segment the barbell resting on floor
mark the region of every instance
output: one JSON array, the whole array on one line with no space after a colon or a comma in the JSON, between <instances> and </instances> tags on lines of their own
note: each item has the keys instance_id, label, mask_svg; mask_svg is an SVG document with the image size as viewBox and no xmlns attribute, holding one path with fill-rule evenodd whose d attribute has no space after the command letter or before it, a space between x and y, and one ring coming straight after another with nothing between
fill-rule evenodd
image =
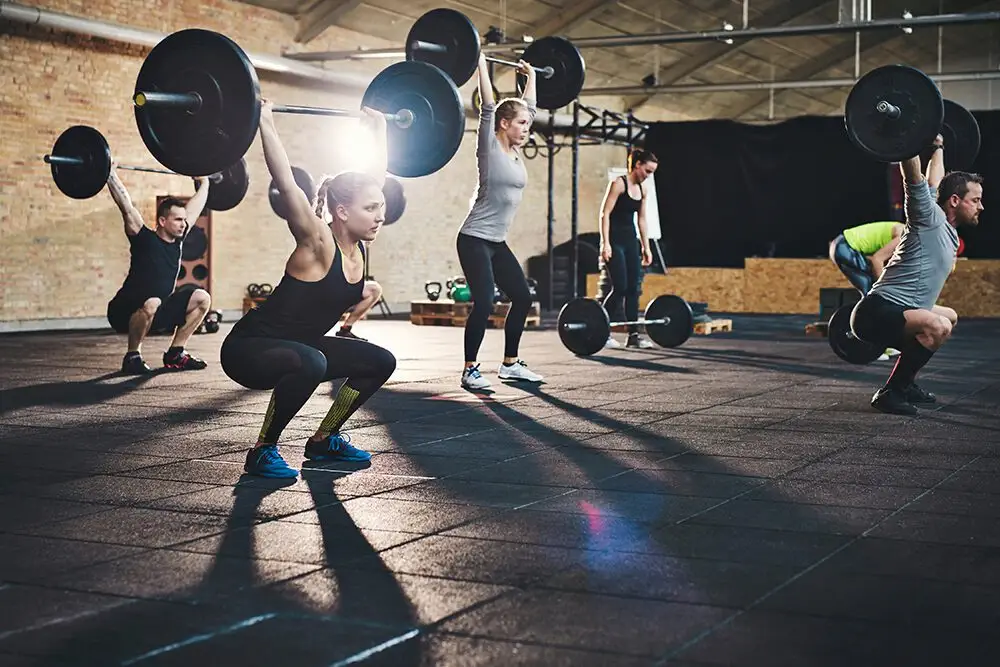
<instances>
[{"instance_id":1,"label":"barbell resting on floor","mask_svg":"<svg viewBox=\"0 0 1000 667\"><path fill-rule=\"evenodd\" d=\"M852 143L871 158L884 162L899 162L919 155L931 145L939 133L944 139L946 168L953 170L969 170L978 155L981 139L977 120L967 109L950 100L944 100L934 81L918 69L901 65L888 65L871 70L860 78L853 87L845 103L845 128Z\"/></svg>"},{"instance_id":2,"label":"barbell resting on floor","mask_svg":"<svg viewBox=\"0 0 1000 667\"><path fill-rule=\"evenodd\" d=\"M875 361L885 352L885 345L876 345L860 339L852 332L850 320L854 305L846 305L837 309L829 319L827 335L829 344L834 353L843 360L849 363L859 365L866 365Z\"/></svg>"},{"instance_id":3,"label":"barbell resting on floor","mask_svg":"<svg viewBox=\"0 0 1000 667\"><path fill-rule=\"evenodd\" d=\"M481 52L481 38L471 20L461 12L448 8L436 8L425 13L414 22L407 36L406 47L406 60L430 63L441 69L459 86L464 84L475 74ZM536 83L537 107L553 111L566 106L578 97L583 88L586 70L585 63L580 51L568 40L562 37L548 36L533 41L524 51L521 58L541 75ZM516 67L518 63L487 56L487 61L503 65ZM523 91L527 78L519 72L517 78L518 91Z\"/></svg>"},{"instance_id":4,"label":"barbell resting on floor","mask_svg":"<svg viewBox=\"0 0 1000 667\"><path fill-rule=\"evenodd\" d=\"M43 157L44 162L50 164L53 180L61 192L74 199L87 199L97 195L105 186L109 178L113 162L109 145L105 138L95 127L76 125L66 129L57 139L50 154ZM241 158L226 169L208 176L211 184L206 208L217 211L230 210L239 204L246 195L249 185L249 178L245 161ZM118 165L118 169L175 175L184 175L171 171L149 167Z\"/></svg>"},{"instance_id":5,"label":"barbell resting on floor","mask_svg":"<svg viewBox=\"0 0 1000 667\"><path fill-rule=\"evenodd\" d=\"M261 110L261 93L257 72L244 50L226 35L202 29L186 29L170 34L152 48L140 68L133 95L133 106L139 133L148 149L162 165L183 175L198 176L213 173L243 157L253 142L258 130ZM382 70L367 87L360 105L382 112L387 118L388 172L401 177L424 176L438 171L457 153L465 128L464 108L458 89L449 77L436 67L422 62L398 62ZM352 117L365 116L361 111L305 106L273 106L275 112L314 115Z\"/></svg>"},{"instance_id":6,"label":"barbell resting on floor","mask_svg":"<svg viewBox=\"0 0 1000 667\"><path fill-rule=\"evenodd\" d=\"M559 313L557 327L561 341L567 349L579 356L591 356L603 348L611 334L612 327L632 325L645 326L647 336L660 347L676 347L682 345L694 332L694 317L690 306L683 298L672 295L660 295L650 301L644 312L644 317L638 321L611 322L606 311L598 300L587 298L576 298L565 304Z\"/></svg>"}]
</instances>

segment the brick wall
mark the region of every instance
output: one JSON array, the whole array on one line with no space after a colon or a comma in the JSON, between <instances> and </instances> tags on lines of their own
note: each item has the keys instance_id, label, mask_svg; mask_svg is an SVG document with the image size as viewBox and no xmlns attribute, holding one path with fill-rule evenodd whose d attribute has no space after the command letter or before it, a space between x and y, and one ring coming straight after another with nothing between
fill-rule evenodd
<instances>
[{"instance_id":1,"label":"brick wall","mask_svg":"<svg viewBox=\"0 0 1000 667\"><path fill-rule=\"evenodd\" d=\"M105 135L120 163L156 165L138 135L130 103L135 77L149 49L6 22L0 34L0 255L0 321L104 316L106 305L127 272L129 255L119 215L106 189L88 201L71 200L58 191L42 158L61 131L73 124L93 125ZM460 272L453 235L467 210L475 183L474 135L469 133L453 162L431 177L404 180L408 205L401 222L383 230L372 251L372 272L384 286L387 300L397 306L422 296L424 279L443 279ZM283 222L272 214L266 195L269 179L258 139L246 154L252 184L245 201L233 211L213 213L212 265L215 308L239 309L246 283L279 281L293 242ZM39 7L167 33L188 27L201 27L226 33L248 51L277 54L292 42L296 24L290 16L230 1L32 0ZM277 124L291 161L318 176L348 167L338 142L353 121L281 115ZM545 250L546 161L540 157L528 163L529 185L509 243L522 261ZM580 190L580 231L594 230L607 167L622 162L623 148L581 147ZM279 78L261 71L262 94L283 103L355 108L361 93L353 91L329 92L332 86ZM157 195L192 193L191 179L121 171L133 199L151 225ZM571 151L563 148L556 160L557 244L570 237ZM310 49L337 49L386 45L371 37L332 27L308 45ZM339 68L372 76L392 61L336 63ZM473 87L469 83L461 92L469 100ZM588 104L607 106L608 101L588 99Z\"/></svg>"}]
</instances>

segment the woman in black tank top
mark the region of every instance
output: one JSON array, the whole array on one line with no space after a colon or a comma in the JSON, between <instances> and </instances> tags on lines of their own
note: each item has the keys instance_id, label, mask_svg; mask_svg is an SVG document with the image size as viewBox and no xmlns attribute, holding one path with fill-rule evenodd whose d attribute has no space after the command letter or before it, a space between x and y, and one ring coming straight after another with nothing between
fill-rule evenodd
<instances>
[{"instance_id":1,"label":"woman in black tank top","mask_svg":"<svg viewBox=\"0 0 1000 667\"><path fill-rule=\"evenodd\" d=\"M648 151L637 149L630 154L628 162L628 174L615 179L609 185L602 206L600 256L608 270L613 287L602 303L613 321L636 321L638 317L638 305L642 268L651 264L652 256L647 235L646 220L647 194L642 182L657 169L657 157ZM629 325L628 347L650 348L653 344L639 336L637 325ZM607 347L620 347L613 337L609 337ZM638 224L638 239L635 231L636 217Z\"/></svg>"},{"instance_id":2,"label":"woman in black tank top","mask_svg":"<svg viewBox=\"0 0 1000 667\"><path fill-rule=\"evenodd\" d=\"M288 213L287 222L296 243L279 284L265 302L236 323L221 348L221 364L228 377L250 389L274 389L257 443L248 452L244 468L248 474L288 479L299 474L284 461L277 448L279 435L322 382L346 377L333 404L314 435L305 442L305 458L318 461L368 461L372 455L350 445L348 436L338 431L348 418L389 379L397 364L390 351L360 339L326 336L347 310L363 300L365 243L374 240L384 220L384 198L382 190L386 168L385 119L381 113L365 109L372 122L380 148L372 173L346 172L324 180L315 194L303 192L295 182L288 158L275 130L270 102L263 102L260 129L266 163Z\"/></svg>"}]
</instances>

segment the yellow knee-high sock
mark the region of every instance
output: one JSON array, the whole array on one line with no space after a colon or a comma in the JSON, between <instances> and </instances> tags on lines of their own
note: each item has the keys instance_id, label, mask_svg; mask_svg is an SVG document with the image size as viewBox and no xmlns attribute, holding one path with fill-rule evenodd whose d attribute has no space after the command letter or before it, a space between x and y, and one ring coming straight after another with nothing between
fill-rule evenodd
<instances>
[{"instance_id":1,"label":"yellow knee-high sock","mask_svg":"<svg viewBox=\"0 0 1000 667\"><path fill-rule=\"evenodd\" d=\"M336 431L343 425L350 410L354 403L360 395L358 391L350 387L345 383L341 388L336 397L333 404L321 423L318 430L318 434L324 438Z\"/></svg>"},{"instance_id":2,"label":"yellow knee-high sock","mask_svg":"<svg viewBox=\"0 0 1000 667\"><path fill-rule=\"evenodd\" d=\"M270 428L274 416L275 408L275 394L272 393L261 430L258 439L258 443L267 444L276 444L276 439L272 442L268 442L267 437L267 432Z\"/></svg>"}]
</instances>

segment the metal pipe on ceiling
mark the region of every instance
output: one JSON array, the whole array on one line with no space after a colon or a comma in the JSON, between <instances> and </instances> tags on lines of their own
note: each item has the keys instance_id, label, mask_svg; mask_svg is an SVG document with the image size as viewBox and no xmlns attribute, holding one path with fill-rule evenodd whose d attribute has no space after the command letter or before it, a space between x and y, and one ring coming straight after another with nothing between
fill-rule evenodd
<instances>
[{"instance_id":1,"label":"metal pipe on ceiling","mask_svg":"<svg viewBox=\"0 0 1000 667\"><path fill-rule=\"evenodd\" d=\"M0 19L27 24L124 43L152 48L164 38L166 34L110 22L51 11L4 0L0 0ZM367 76L328 70L279 56L247 52L255 68L272 72L292 75L339 85L351 90L364 90L371 79Z\"/></svg>"},{"instance_id":2,"label":"metal pipe on ceiling","mask_svg":"<svg viewBox=\"0 0 1000 667\"><path fill-rule=\"evenodd\" d=\"M835 33L981 23L1000 21L1000 11L944 14L865 20L857 20L857 10L855 5L853 20L829 24L807 25L782 25L770 27L692 32L678 32L578 38L571 40L579 48L613 47L727 40L748 40L760 38L773 38ZM365 49L311 52L285 53L285 58L304 61L326 61L405 57L405 47L391 47L382 49ZM488 44L481 46L484 53L506 52L526 48L530 42L501 44Z\"/></svg>"},{"instance_id":3,"label":"metal pipe on ceiling","mask_svg":"<svg viewBox=\"0 0 1000 667\"><path fill-rule=\"evenodd\" d=\"M732 92L745 91L793 89L852 87L858 79L852 78L834 78L782 81L764 81L733 83L648 86L619 86L584 89L580 96L656 95L671 94ZM1000 79L1000 70L975 71L932 74L927 75L937 82L976 81Z\"/></svg>"}]
</instances>

